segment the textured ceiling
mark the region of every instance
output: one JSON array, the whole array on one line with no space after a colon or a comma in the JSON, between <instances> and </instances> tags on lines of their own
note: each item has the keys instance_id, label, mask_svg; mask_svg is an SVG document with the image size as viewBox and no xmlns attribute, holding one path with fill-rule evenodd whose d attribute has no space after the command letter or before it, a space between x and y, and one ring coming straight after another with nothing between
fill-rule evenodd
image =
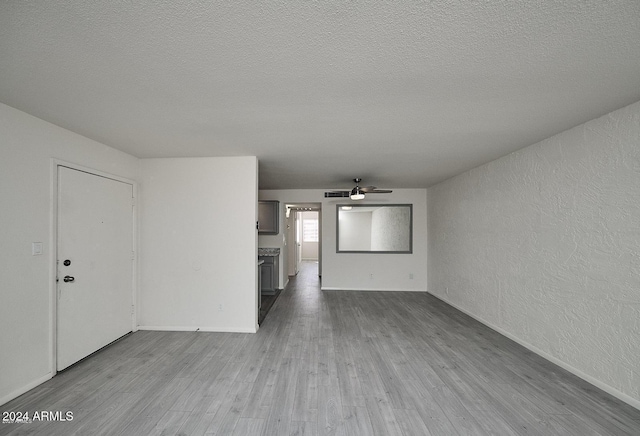
<instances>
[{"instance_id":1,"label":"textured ceiling","mask_svg":"<svg viewBox=\"0 0 640 436\"><path fill-rule=\"evenodd\" d=\"M495 1L216 1L40 1L0 1L0 102L139 157L256 155L260 160L260 189L349 187L354 176L381 187L425 187L640 99L640 4L639 0Z\"/></svg>"}]
</instances>

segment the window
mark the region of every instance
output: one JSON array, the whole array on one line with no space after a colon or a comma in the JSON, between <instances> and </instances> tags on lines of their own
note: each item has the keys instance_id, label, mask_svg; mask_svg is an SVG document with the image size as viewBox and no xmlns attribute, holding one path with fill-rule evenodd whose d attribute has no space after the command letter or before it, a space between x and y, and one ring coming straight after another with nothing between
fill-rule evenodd
<instances>
[{"instance_id":1,"label":"window","mask_svg":"<svg viewBox=\"0 0 640 436\"><path fill-rule=\"evenodd\" d=\"M303 242L319 242L318 235L318 219L303 219Z\"/></svg>"}]
</instances>

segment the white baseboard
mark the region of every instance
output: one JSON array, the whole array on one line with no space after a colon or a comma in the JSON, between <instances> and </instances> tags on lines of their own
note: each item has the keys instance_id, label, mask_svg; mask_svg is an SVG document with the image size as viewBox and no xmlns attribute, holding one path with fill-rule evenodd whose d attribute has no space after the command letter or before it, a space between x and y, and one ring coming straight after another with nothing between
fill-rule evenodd
<instances>
[{"instance_id":1,"label":"white baseboard","mask_svg":"<svg viewBox=\"0 0 640 436\"><path fill-rule=\"evenodd\" d=\"M352 288L340 287L324 287L320 287L322 291L355 291L378 292L427 292L426 289L391 289L387 288L381 289Z\"/></svg>"},{"instance_id":2,"label":"white baseboard","mask_svg":"<svg viewBox=\"0 0 640 436\"><path fill-rule=\"evenodd\" d=\"M53 373L48 373L48 374L31 382L24 386L20 388L1 398L0 399L0 405L3 405L45 382L49 380L53 377Z\"/></svg>"},{"instance_id":3,"label":"white baseboard","mask_svg":"<svg viewBox=\"0 0 640 436\"><path fill-rule=\"evenodd\" d=\"M256 333L258 329L249 328L245 329L237 328L239 329L230 328L208 327L180 326L137 326L138 330L155 331L188 331L193 332L197 331L202 332L209 332L232 333Z\"/></svg>"},{"instance_id":4,"label":"white baseboard","mask_svg":"<svg viewBox=\"0 0 640 436\"><path fill-rule=\"evenodd\" d=\"M473 318L478 321L506 337L523 346L538 355L568 371L591 384L635 408L640 410L640 400L634 398L612 387L557 358L543 351L501 328L486 321L480 317L438 295L428 292L429 294Z\"/></svg>"}]
</instances>

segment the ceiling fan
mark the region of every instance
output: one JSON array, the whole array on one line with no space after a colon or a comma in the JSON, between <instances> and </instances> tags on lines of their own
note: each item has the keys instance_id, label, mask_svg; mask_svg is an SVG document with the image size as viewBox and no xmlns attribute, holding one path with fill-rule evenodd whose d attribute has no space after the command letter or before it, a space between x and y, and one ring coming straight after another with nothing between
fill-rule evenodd
<instances>
[{"instance_id":1,"label":"ceiling fan","mask_svg":"<svg viewBox=\"0 0 640 436\"><path fill-rule=\"evenodd\" d=\"M365 198L365 194L376 193L391 193L393 190L386 190L378 189L374 186L360 187L359 184L362 180L361 178L355 178L354 181L357 185L350 191L335 191L325 192L324 196L326 198L345 197L349 197L353 200L360 200Z\"/></svg>"}]
</instances>

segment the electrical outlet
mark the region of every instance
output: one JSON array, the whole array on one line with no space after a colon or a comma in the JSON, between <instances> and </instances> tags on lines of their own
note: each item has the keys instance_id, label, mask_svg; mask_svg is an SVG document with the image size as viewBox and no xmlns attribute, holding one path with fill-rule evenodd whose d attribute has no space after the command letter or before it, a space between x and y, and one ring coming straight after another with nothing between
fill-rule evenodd
<instances>
[{"instance_id":1,"label":"electrical outlet","mask_svg":"<svg viewBox=\"0 0 640 436\"><path fill-rule=\"evenodd\" d=\"M221 304L219 304L218 309L218 311L222 312L223 310L223 305Z\"/></svg>"},{"instance_id":2,"label":"electrical outlet","mask_svg":"<svg viewBox=\"0 0 640 436\"><path fill-rule=\"evenodd\" d=\"M413 280L414 278L414 274L412 273L409 274L409 279Z\"/></svg>"},{"instance_id":3,"label":"electrical outlet","mask_svg":"<svg viewBox=\"0 0 640 436\"><path fill-rule=\"evenodd\" d=\"M33 242L32 245L32 255L34 256L43 254L43 243L41 242Z\"/></svg>"},{"instance_id":4,"label":"electrical outlet","mask_svg":"<svg viewBox=\"0 0 640 436\"><path fill-rule=\"evenodd\" d=\"M373 274L370 274L370 279L373 279Z\"/></svg>"}]
</instances>

